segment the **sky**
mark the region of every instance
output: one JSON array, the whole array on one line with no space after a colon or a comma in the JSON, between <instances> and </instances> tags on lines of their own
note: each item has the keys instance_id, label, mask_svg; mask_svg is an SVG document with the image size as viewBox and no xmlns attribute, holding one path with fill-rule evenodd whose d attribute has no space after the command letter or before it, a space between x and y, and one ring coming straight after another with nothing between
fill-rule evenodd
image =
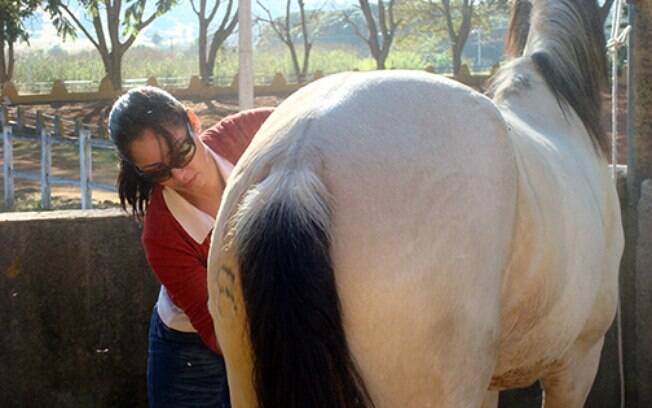
<instances>
[{"instance_id":1,"label":"sky","mask_svg":"<svg viewBox=\"0 0 652 408\"><path fill-rule=\"evenodd\" d=\"M196 16L190 6L189 0L178 0L178 4L167 14L158 18L149 26L140 33L135 45L152 45L151 38L155 33L163 39L163 44L167 46L186 46L196 41L197 25ZM80 31L77 39L62 41L51 23L49 15L40 9L34 18L25 23L31 35L29 45L22 43L18 44L16 48L19 52L29 49L48 49L57 46L67 51L72 52L84 49L93 49L92 45ZM357 0L305 0L306 8L339 9L350 7L357 4ZM276 16L282 15L285 11L285 0L262 0L263 4ZM256 0L251 0L255 15L264 16L263 10L257 5ZM74 10L75 0L70 0ZM78 15L84 15L81 10ZM209 4L215 4L210 0L209 0ZM90 21L86 21L90 27Z\"/></svg>"}]
</instances>

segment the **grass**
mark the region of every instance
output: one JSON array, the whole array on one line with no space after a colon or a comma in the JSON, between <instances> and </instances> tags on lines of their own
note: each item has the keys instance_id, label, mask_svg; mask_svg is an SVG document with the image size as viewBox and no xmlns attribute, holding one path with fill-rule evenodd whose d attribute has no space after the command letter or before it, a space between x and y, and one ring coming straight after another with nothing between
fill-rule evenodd
<instances>
[{"instance_id":1,"label":"grass","mask_svg":"<svg viewBox=\"0 0 652 408\"><path fill-rule=\"evenodd\" d=\"M98 84L104 76L104 70L99 54L94 51L84 51L74 54L68 54L62 51L50 51L36 50L18 54L14 77L14 83L21 84L43 83L44 92L49 91L52 82L59 79L70 81L91 81ZM123 79L143 79L153 76L160 78L181 78L178 86L186 87L192 75L198 75L197 54L193 49L180 50L139 47L132 47L125 55L123 62ZM375 69L375 61L369 57L361 57L354 49L323 49L315 48L311 53L309 71L312 76L317 70L326 74L330 73L353 70L367 71ZM255 53L254 60L255 75L258 82L269 81L278 71L291 80L295 78L290 57L286 49L277 49ZM431 64L421 54L408 50L394 49L385 64L391 69L422 69ZM238 71L238 55L234 49L225 49L218 53L214 75L222 84L229 84Z\"/></svg>"}]
</instances>

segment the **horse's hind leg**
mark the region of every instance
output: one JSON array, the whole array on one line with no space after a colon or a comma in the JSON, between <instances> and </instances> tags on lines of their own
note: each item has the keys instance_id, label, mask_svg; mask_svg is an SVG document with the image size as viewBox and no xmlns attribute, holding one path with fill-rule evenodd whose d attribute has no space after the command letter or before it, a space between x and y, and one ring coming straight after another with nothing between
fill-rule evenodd
<instances>
[{"instance_id":1,"label":"horse's hind leg","mask_svg":"<svg viewBox=\"0 0 652 408\"><path fill-rule=\"evenodd\" d=\"M559 367L542 379L544 391L544 408L579 408L583 407L595 378L597 374L604 338L588 348L583 348L577 344L561 362Z\"/></svg>"}]
</instances>

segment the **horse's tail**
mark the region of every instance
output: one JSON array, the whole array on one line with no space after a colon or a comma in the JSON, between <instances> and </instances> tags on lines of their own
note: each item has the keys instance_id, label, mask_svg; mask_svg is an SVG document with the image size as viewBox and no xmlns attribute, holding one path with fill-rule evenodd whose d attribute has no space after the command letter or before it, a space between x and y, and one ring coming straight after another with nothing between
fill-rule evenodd
<instances>
[{"instance_id":1,"label":"horse's tail","mask_svg":"<svg viewBox=\"0 0 652 408\"><path fill-rule=\"evenodd\" d=\"M353 360L344 332L340 306L330 254L330 228L332 213L328 190L312 169L297 169L283 174L273 172L264 180L250 189L244 197L235 218L235 231L233 237L242 280L242 289L248 322L249 334L253 351L254 386L260 408L293 407L329 408L342 407L369 407L373 404Z\"/></svg>"},{"instance_id":2,"label":"horse's tail","mask_svg":"<svg viewBox=\"0 0 652 408\"><path fill-rule=\"evenodd\" d=\"M532 60L537 69L559 101L568 104L581 119L595 144L603 151L607 150L607 136L602 126L601 115L602 87L606 84L607 74L607 63L604 30L601 21L597 0L561 0L555 1L533 0L532 4L530 29L526 53ZM533 47L528 47L531 40Z\"/></svg>"}]
</instances>

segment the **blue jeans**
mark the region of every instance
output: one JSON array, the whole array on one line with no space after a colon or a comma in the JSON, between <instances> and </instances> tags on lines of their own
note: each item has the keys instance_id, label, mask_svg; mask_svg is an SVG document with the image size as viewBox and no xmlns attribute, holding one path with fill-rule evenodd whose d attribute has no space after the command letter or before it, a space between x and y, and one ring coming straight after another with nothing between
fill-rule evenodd
<instances>
[{"instance_id":1,"label":"blue jeans","mask_svg":"<svg viewBox=\"0 0 652 408\"><path fill-rule=\"evenodd\" d=\"M230 408L229 394L225 364L223 357L209 349L202 341L198 333L186 333L171 329L162 322L155 307L150 322L147 376L148 399L150 408L181 408L185 407L200 408Z\"/></svg>"}]
</instances>

